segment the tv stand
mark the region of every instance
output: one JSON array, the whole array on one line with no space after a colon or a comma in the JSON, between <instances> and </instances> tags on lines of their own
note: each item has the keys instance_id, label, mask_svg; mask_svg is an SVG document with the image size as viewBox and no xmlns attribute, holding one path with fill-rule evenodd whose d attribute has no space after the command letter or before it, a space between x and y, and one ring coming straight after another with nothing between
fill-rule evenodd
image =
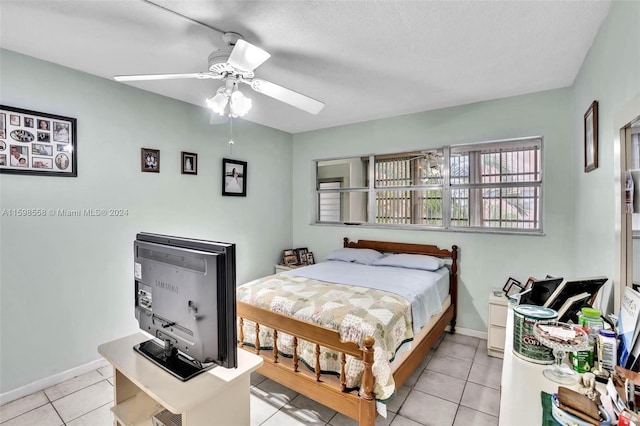
<instances>
[{"instance_id":1,"label":"tv stand","mask_svg":"<svg viewBox=\"0 0 640 426\"><path fill-rule=\"evenodd\" d=\"M214 368L187 381L182 381L166 372L132 349L132 347L148 340L152 337L141 333L137 333L120 339L100 345L97 351L114 366L114 405L112 409L116 425L150 425L152 417L166 409L181 416L183 426L197 426L211 423L215 418L215 424L226 425L250 425L250 373L261 366L263 358L241 349L238 350L238 367L231 369L220 367Z\"/></svg>"}]
</instances>

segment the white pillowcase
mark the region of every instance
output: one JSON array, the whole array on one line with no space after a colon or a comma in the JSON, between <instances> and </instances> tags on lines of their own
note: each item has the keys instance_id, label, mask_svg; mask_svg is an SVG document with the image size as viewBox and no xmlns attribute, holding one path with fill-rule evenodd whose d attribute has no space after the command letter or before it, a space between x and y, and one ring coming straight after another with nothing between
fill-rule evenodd
<instances>
[{"instance_id":1,"label":"white pillowcase","mask_svg":"<svg viewBox=\"0 0 640 426\"><path fill-rule=\"evenodd\" d=\"M376 260L384 256L383 254L375 250L371 249L345 248L341 248L331 252L327 255L326 260L333 260L357 263L367 265L371 265Z\"/></svg>"},{"instance_id":2,"label":"white pillowcase","mask_svg":"<svg viewBox=\"0 0 640 426\"><path fill-rule=\"evenodd\" d=\"M446 265L443 259L436 257L427 255L409 254L394 254L380 258L374 261L371 265L378 266L386 266L407 268L431 271L435 271Z\"/></svg>"}]
</instances>

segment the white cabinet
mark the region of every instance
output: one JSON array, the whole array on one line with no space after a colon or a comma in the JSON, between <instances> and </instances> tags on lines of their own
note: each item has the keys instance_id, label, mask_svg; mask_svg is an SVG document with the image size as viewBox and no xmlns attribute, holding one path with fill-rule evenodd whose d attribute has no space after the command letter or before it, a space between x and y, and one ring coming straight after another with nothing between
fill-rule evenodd
<instances>
[{"instance_id":1,"label":"white cabinet","mask_svg":"<svg viewBox=\"0 0 640 426\"><path fill-rule=\"evenodd\" d=\"M487 347L488 355L496 357L503 358L505 346L506 329L508 301L505 295L497 296L491 293L489 297L488 330Z\"/></svg>"}]
</instances>

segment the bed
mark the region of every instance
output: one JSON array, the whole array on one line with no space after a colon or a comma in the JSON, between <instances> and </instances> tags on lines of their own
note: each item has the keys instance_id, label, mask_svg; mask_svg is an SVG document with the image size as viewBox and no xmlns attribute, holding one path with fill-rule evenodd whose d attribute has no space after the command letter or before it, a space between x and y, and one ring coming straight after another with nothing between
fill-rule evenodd
<instances>
[{"instance_id":1,"label":"bed","mask_svg":"<svg viewBox=\"0 0 640 426\"><path fill-rule=\"evenodd\" d=\"M238 287L237 305L238 327L238 346L262 356L264 361L258 372L275 381L323 404L357 421L361 425L374 425L377 413L384 413L384 401L392 399L394 390L401 387L448 326L451 333L455 332L457 299L458 249L455 245L449 250L432 245L412 244L366 240L351 242L344 237L343 248L348 249L363 249L383 253L386 260L392 254L409 254L446 260L445 266L434 273L435 290L439 295L438 308L418 315L416 298L412 299L377 288L363 290L359 285L349 286L339 280L317 280L325 276L320 267L308 267L259 279ZM382 318L389 328L381 331L379 324L370 324L358 315L358 305L364 306L366 313ZM326 300L317 306L298 306L312 293L322 293ZM383 280L401 283L400 279L384 277L383 270L405 271L403 269L383 266L371 266ZM326 314L326 305L343 305L346 299L353 301L352 312L337 308ZM281 292L288 292L297 296L295 303L288 301ZM297 306L294 317L291 312L293 304ZM359 268L352 276L362 276ZM413 312L417 312L414 325ZM444 279L446 286L439 285Z\"/></svg>"}]
</instances>

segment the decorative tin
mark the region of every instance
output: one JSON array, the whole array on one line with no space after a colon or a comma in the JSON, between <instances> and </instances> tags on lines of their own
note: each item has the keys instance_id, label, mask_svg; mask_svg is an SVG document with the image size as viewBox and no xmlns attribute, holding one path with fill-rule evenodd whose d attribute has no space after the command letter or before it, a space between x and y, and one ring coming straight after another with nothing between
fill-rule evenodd
<instances>
[{"instance_id":1,"label":"decorative tin","mask_svg":"<svg viewBox=\"0 0 640 426\"><path fill-rule=\"evenodd\" d=\"M513 350L515 355L524 360L540 364L554 364L554 358L552 350L540 343L533 333L533 328L536 322L542 320L552 320L557 318L557 313L554 309L531 305L519 305L514 308Z\"/></svg>"}]
</instances>

